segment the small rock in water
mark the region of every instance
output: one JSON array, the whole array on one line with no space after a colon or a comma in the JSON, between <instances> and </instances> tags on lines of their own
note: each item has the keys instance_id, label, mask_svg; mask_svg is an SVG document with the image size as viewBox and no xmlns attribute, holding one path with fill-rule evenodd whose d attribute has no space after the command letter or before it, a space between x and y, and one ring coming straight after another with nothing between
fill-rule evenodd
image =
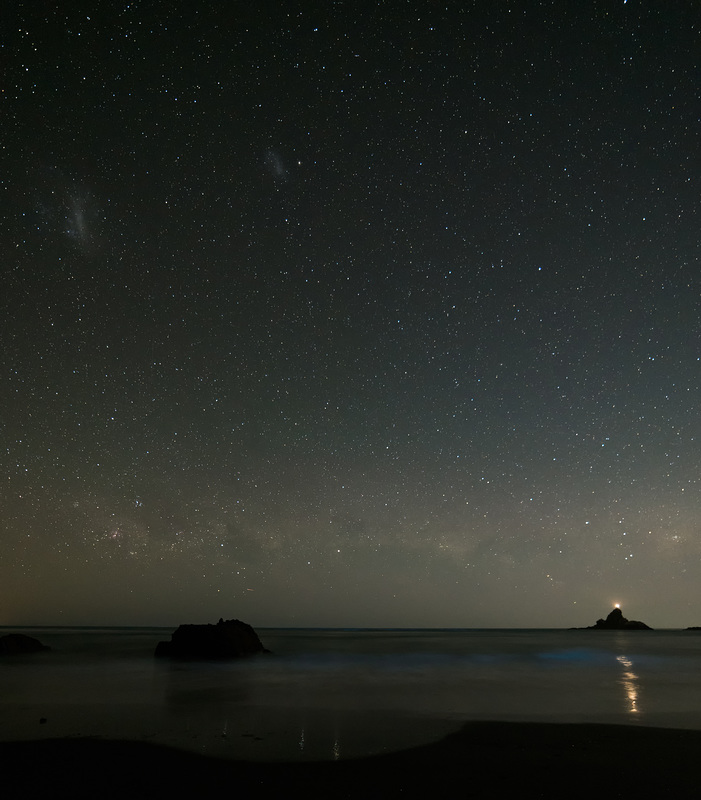
<instances>
[{"instance_id":1,"label":"small rock in water","mask_svg":"<svg viewBox=\"0 0 701 800\"><path fill-rule=\"evenodd\" d=\"M41 642L34 638L20 633L12 633L0 637L0 655L15 655L49 651L51 648L42 644Z\"/></svg>"},{"instance_id":2,"label":"small rock in water","mask_svg":"<svg viewBox=\"0 0 701 800\"><path fill-rule=\"evenodd\" d=\"M644 623L639 621L629 620L624 617L620 608L616 606L609 614L606 619L598 619L595 625L584 628L578 630L653 630L649 626Z\"/></svg>"},{"instance_id":3,"label":"small rock in water","mask_svg":"<svg viewBox=\"0 0 701 800\"><path fill-rule=\"evenodd\" d=\"M257 634L251 626L237 619L227 620L220 619L216 625L208 624L191 624L181 625L172 633L170 642L161 641L156 647L155 656L190 659L220 659L239 658L269 652L263 646Z\"/></svg>"}]
</instances>

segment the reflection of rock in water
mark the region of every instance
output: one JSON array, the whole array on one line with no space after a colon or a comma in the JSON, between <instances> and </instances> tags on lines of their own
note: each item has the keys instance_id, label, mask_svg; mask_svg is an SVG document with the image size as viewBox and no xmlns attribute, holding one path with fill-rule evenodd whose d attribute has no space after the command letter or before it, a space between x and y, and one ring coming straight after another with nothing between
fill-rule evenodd
<instances>
[{"instance_id":1,"label":"reflection of rock in water","mask_svg":"<svg viewBox=\"0 0 701 800\"><path fill-rule=\"evenodd\" d=\"M168 687L166 698L170 704L186 706L205 705L222 706L228 703L236 703L245 700L250 695L241 684L242 675L236 675L235 685L208 687L197 687L185 686L181 683Z\"/></svg>"}]
</instances>

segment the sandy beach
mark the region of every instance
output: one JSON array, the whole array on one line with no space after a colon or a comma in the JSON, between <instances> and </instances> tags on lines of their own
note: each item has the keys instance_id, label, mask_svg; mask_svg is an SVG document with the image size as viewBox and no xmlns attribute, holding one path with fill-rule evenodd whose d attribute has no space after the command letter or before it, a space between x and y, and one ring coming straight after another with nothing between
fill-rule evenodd
<instances>
[{"instance_id":1,"label":"sandy beach","mask_svg":"<svg viewBox=\"0 0 701 800\"><path fill-rule=\"evenodd\" d=\"M73 738L0 744L4 791L31 796L43 796L65 790L73 797L146 797L176 795L216 796L220 792L263 798L302 793L308 797L375 798L451 796L457 793L476 798L502 796L569 798L651 796L697 797L698 754L701 750L701 731L590 724L573 725L526 723L470 722L457 732L433 744L396 753L355 760L298 764L262 763L220 760L157 745L92 738Z\"/></svg>"}]
</instances>

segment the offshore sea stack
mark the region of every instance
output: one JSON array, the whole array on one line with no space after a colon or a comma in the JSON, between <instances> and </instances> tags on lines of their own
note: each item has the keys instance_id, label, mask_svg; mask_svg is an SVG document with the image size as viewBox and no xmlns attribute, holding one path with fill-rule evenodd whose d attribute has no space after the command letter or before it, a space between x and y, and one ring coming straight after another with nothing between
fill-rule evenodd
<instances>
[{"instance_id":1,"label":"offshore sea stack","mask_svg":"<svg viewBox=\"0 0 701 800\"><path fill-rule=\"evenodd\" d=\"M624 617L620 608L616 607L609 614L606 619L599 619L594 626L589 626L584 630L653 630L649 626L642 622L638 621L630 621Z\"/></svg>"},{"instance_id":2,"label":"offshore sea stack","mask_svg":"<svg viewBox=\"0 0 701 800\"><path fill-rule=\"evenodd\" d=\"M251 626L239 620L224 620L220 618L217 624L189 624L181 625L172 633L170 642L164 641L159 642L155 651L155 657L167 657L179 659L229 659L240 658L268 652L263 646L257 634Z\"/></svg>"}]
</instances>

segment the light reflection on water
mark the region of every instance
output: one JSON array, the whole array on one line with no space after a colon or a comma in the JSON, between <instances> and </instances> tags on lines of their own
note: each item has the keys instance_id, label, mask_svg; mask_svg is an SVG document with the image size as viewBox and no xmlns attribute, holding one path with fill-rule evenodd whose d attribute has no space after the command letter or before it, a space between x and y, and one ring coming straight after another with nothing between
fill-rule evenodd
<instances>
[{"instance_id":1,"label":"light reflection on water","mask_svg":"<svg viewBox=\"0 0 701 800\"><path fill-rule=\"evenodd\" d=\"M155 642L169 635L170 631L71 632L63 635L55 630L37 636L55 649L45 657L0 664L0 739L87 735L133 738L181 746L216 755L251 758L340 758L425 743L475 719L632 723L701 729L701 635L678 631L616 633L579 631L259 631L262 641L276 655L241 662L173 663L152 658ZM38 718L49 719L39 728Z\"/></svg>"},{"instance_id":2,"label":"light reflection on water","mask_svg":"<svg viewBox=\"0 0 701 800\"><path fill-rule=\"evenodd\" d=\"M624 655L620 655L616 657L618 662L623 666L625 670L623 674L622 683L628 705L628 711L633 714L637 714L641 710L638 705L638 677L632 670L633 665L631 660Z\"/></svg>"}]
</instances>

